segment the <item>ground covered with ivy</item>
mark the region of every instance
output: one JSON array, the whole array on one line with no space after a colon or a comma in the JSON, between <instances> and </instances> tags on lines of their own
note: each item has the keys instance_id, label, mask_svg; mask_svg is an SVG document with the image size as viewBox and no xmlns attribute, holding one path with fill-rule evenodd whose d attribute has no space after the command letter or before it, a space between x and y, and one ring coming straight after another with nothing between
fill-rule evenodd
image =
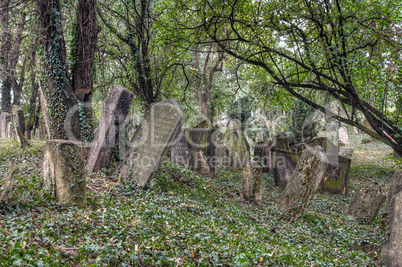
<instances>
[{"instance_id":1,"label":"ground covered with ivy","mask_svg":"<svg viewBox=\"0 0 402 267\"><path fill-rule=\"evenodd\" d=\"M398 163L390 159L391 150L377 142L357 145L352 165L348 196L321 194L317 193L305 217L298 221L288 214L281 214L276 208L276 201L282 189L274 186L272 175L263 174L263 201L260 207L240 201L241 177L239 173L227 171L218 171L216 180L201 177L186 169L167 162L147 190L139 188L131 181L121 181L107 171L87 177L88 208L82 209L73 207L67 208L53 202L44 190L41 175L41 164L43 153L43 142L34 142L30 148L20 149L15 141L1 139L0 151L0 173L4 176L10 166L21 165L16 178L16 185L11 198L7 203L0 203L0 266L162 266L201 266L205 265L238 266L254 265L259 266L277 265L360 266L378 264L379 255L375 252L369 253L353 249L355 242L363 241L379 246L385 242L387 237L386 229L381 221L381 213L372 224L362 224L346 219L343 213L355 192L365 181L379 181L387 192L394 171Z\"/></svg>"}]
</instances>

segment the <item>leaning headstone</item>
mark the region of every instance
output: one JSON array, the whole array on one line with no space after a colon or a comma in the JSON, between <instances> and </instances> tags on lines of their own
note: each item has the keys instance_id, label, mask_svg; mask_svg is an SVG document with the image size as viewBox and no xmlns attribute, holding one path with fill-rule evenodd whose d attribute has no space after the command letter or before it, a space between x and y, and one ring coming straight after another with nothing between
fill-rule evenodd
<instances>
[{"instance_id":1,"label":"leaning headstone","mask_svg":"<svg viewBox=\"0 0 402 267\"><path fill-rule=\"evenodd\" d=\"M15 131L15 130L17 126L19 127L22 134L25 134L25 127L24 112L21 107L17 105L13 105L12 108L12 113L11 118L13 126L14 133L14 137L17 138L17 134Z\"/></svg>"},{"instance_id":2,"label":"leaning headstone","mask_svg":"<svg viewBox=\"0 0 402 267\"><path fill-rule=\"evenodd\" d=\"M86 206L87 202L86 196L85 167L82 154L81 149L75 142L67 140L50 140L46 142L44 149L44 154L42 166L42 173L44 180L45 188L52 196L56 201L61 202L68 206L73 205L82 206Z\"/></svg>"},{"instance_id":3,"label":"leaning headstone","mask_svg":"<svg viewBox=\"0 0 402 267\"><path fill-rule=\"evenodd\" d=\"M301 208L298 212L302 217L305 215L310 202L313 198L324 176L328 164L326 155L323 152L323 147L317 146L304 150L291 177L289 182L280 196L278 200L278 207L283 213L291 209Z\"/></svg>"},{"instance_id":4,"label":"leaning headstone","mask_svg":"<svg viewBox=\"0 0 402 267\"><path fill-rule=\"evenodd\" d=\"M402 170L399 170L395 172L393 176L390 188L387 198L386 204L385 206L384 213L390 213L392 204L394 200L394 198L398 193L402 191Z\"/></svg>"},{"instance_id":5,"label":"leaning headstone","mask_svg":"<svg viewBox=\"0 0 402 267\"><path fill-rule=\"evenodd\" d=\"M381 258L380 263L387 267L400 267L402 263L402 191L397 193L394 197L391 207L390 220L389 219L390 233L388 243L382 246L381 251Z\"/></svg>"},{"instance_id":6,"label":"leaning headstone","mask_svg":"<svg viewBox=\"0 0 402 267\"><path fill-rule=\"evenodd\" d=\"M348 135L347 128L343 126L342 126L338 128L339 139L345 144L349 144L349 139Z\"/></svg>"},{"instance_id":7,"label":"leaning headstone","mask_svg":"<svg viewBox=\"0 0 402 267\"><path fill-rule=\"evenodd\" d=\"M171 147L171 161L176 164L185 166L189 166L189 165L191 161L191 147L189 146L186 134L183 134Z\"/></svg>"},{"instance_id":8,"label":"leaning headstone","mask_svg":"<svg viewBox=\"0 0 402 267\"><path fill-rule=\"evenodd\" d=\"M2 201L10 198L11 193L14 186L15 180L15 173L18 171L19 167L20 166L12 166L14 167L10 167L6 177L5 178L2 185L0 185L0 201Z\"/></svg>"},{"instance_id":9,"label":"leaning headstone","mask_svg":"<svg viewBox=\"0 0 402 267\"><path fill-rule=\"evenodd\" d=\"M0 115L0 138L6 138L7 136L7 125L10 121L11 123L11 116L10 114L6 112L2 112Z\"/></svg>"},{"instance_id":10,"label":"leaning headstone","mask_svg":"<svg viewBox=\"0 0 402 267\"><path fill-rule=\"evenodd\" d=\"M385 196L382 192L382 187L376 182L368 183L362 186L353 198L351 202L347 208L345 212L346 217L353 220L361 220L365 219L371 223L375 218L377 216L380 209L385 200Z\"/></svg>"},{"instance_id":11,"label":"leaning headstone","mask_svg":"<svg viewBox=\"0 0 402 267\"><path fill-rule=\"evenodd\" d=\"M118 137L120 129L123 124L133 100L134 94L121 86L117 86L113 88L105 105L104 114L100 123L92 143L87 163L87 167L90 172L94 172L98 171L109 164L115 150L115 147L118 141Z\"/></svg>"},{"instance_id":12,"label":"leaning headstone","mask_svg":"<svg viewBox=\"0 0 402 267\"><path fill-rule=\"evenodd\" d=\"M299 159L304 147L303 144L294 144L294 140L284 134L280 134L274 138L274 145L271 149L272 163L273 168L274 180L276 185L282 187L286 187L294 170L295 169Z\"/></svg>"},{"instance_id":13,"label":"leaning headstone","mask_svg":"<svg viewBox=\"0 0 402 267\"><path fill-rule=\"evenodd\" d=\"M193 128L187 132L187 137L192 153L192 168L197 171L206 170L206 174L210 177L215 177L215 145L214 134L215 130L214 126L210 124L208 120L203 120L197 125Z\"/></svg>"},{"instance_id":14,"label":"leaning headstone","mask_svg":"<svg viewBox=\"0 0 402 267\"><path fill-rule=\"evenodd\" d=\"M140 139L136 143L138 147L135 155L132 155L132 172L131 176L137 180L138 185L145 187L148 183L158 172L164 157L179 134L184 122L181 109L177 102L172 99L168 99L153 105L150 110L147 111L138 129L136 130L142 133L138 138Z\"/></svg>"}]
</instances>

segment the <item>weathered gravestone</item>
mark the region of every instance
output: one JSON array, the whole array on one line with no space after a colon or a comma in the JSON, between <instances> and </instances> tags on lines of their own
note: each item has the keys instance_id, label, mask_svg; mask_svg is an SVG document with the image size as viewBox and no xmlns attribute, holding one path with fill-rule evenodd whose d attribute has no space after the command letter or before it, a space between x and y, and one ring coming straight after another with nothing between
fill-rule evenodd
<instances>
[{"instance_id":1,"label":"weathered gravestone","mask_svg":"<svg viewBox=\"0 0 402 267\"><path fill-rule=\"evenodd\" d=\"M86 196L85 167L82 154L81 149L76 142L65 140L50 140L46 142L44 149L44 154L42 166L42 174L44 178L45 188L57 201L69 206L71 205L86 206L87 202Z\"/></svg>"},{"instance_id":2,"label":"weathered gravestone","mask_svg":"<svg viewBox=\"0 0 402 267\"><path fill-rule=\"evenodd\" d=\"M378 214L381 207L385 200L385 196L382 192L382 187L376 182L368 183L362 186L353 198L351 202L347 208L345 212L346 217L353 220L358 220L367 219L368 222L372 222Z\"/></svg>"},{"instance_id":3,"label":"weathered gravestone","mask_svg":"<svg viewBox=\"0 0 402 267\"><path fill-rule=\"evenodd\" d=\"M321 185L321 192L328 192L332 194L341 194L346 195L348 186L350 167L351 163L351 159L349 158L338 155L338 162L334 165L331 161L329 163Z\"/></svg>"},{"instance_id":4,"label":"weathered gravestone","mask_svg":"<svg viewBox=\"0 0 402 267\"><path fill-rule=\"evenodd\" d=\"M393 201L391 207L390 219L389 223L390 229L390 234L389 238L388 243L382 246L381 253L381 258L380 263L388 267L400 267L402 264L402 190L394 196Z\"/></svg>"},{"instance_id":5,"label":"weathered gravestone","mask_svg":"<svg viewBox=\"0 0 402 267\"><path fill-rule=\"evenodd\" d=\"M254 195L254 199L259 206L261 204L262 196L262 175L265 158L265 150L266 144L262 143L256 143L254 151L254 154L252 164L254 171L254 189L253 187Z\"/></svg>"},{"instance_id":6,"label":"weathered gravestone","mask_svg":"<svg viewBox=\"0 0 402 267\"><path fill-rule=\"evenodd\" d=\"M264 161L265 165L263 165L263 170L269 173L274 173L273 170L272 159L272 155L271 150L274 144L274 140L270 140L272 141L269 141L265 148L265 158L266 160Z\"/></svg>"},{"instance_id":7,"label":"weathered gravestone","mask_svg":"<svg viewBox=\"0 0 402 267\"><path fill-rule=\"evenodd\" d=\"M6 112L2 112L0 115L0 138L4 138L8 137L7 134L7 124L11 122L11 116L10 114Z\"/></svg>"},{"instance_id":8,"label":"weathered gravestone","mask_svg":"<svg viewBox=\"0 0 402 267\"><path fill-rule=\"evenodd\" d=\"M115 150L115 147L118 141L119 131L123 124L133 100L134 94L121 86L117 86L113 88L105 105L104 115L103 116L91 146L89 157L87 161L87 167L91 173L98 171L109 164Z\"/></svg>"},{"instance_id":9,"label":"weathered gravestone","mask_svg":"<svg viewBox=\"0 0 402 267\"><path fill-rule=\"evenodd\" d=\"M272 163L273 168L274 180L276 185L282 187L286 187L295 168L297 164L301 154L304 148L304 144L294 144L294 140L290 137L284 134L280 134L274 138L274 144L271 149Z\"/></svg>"},{"instance_id":10,"label":"weathered gravestone","mask_svg":"<svg viewBox=\"0 0 402 267\"><path fill-rule=\"evenodd\" d=\"M188 143L187 136L185 133L176 141L175 141L171 147L171 161L176 164L187 166L189 166L189 165L191 161L191 148L189 144ZM183 131L186 132L186 130Z\"/></svg>"},{"instance_id":11,"label":"weathered gravestone","mask_svg":"<svg viewBox=\"0 0 402 267\"><path fill-rule=\"evenodd\" d=\"M12 190L14 186L15 181L15 177L14 177L19 168L19 166L12 166L14 167L10 167L6 177L5 178L2 185L1 183L0 186L0 201L6 200L10 198Z\"/></svg>"},{"instance_id":12,"label":"weathered gravestone","mask_svg":"<svg viewBox=\"0 0 402 267\"><path fill-rule=\"evenodd\" d=\"M349 144L349 139L348 135L347 128L343 126L342 126L338 128L339 139L345 144Z\"/></svg>"},{"instance_id":13,"label":"weathered gravestone","mask_svg":"<svg viewBox=\"0 0 402 267\"><path fill-rule=\"evenodd\" d=\"M150 110L147 111L135 135L139 140L135 141L135 143L138 147L136 154L132 155L132 159L131 163L132 167L132 171L131 176L136 179L138 184L143 187L147 186L148 182L157 174L162 163L163 158L179 134L184 122L181 109L177 102L172 99L168 99L153 105ZM137 134L138 131L142 134Z\"/></svg>"},{"instance_id":14,"label":"weathered gravestone","mask_svg":"<svg viewBox=\"0 0 402 267\"><path fill-rule=\"evenodd\" d=\"M11 120L13 125L13 136L17 141L17 136L16 127L20 127L19 128L22 134L25 134L25 127L24 112L21 107L17 105L13 105L12 108Z\"/></svg>"},{"instance_id":15,"label":"weathered gravestone","mask_svg":"<svg viewBox=\"0 0 402 267\"><path fill-rule=\"evenodd\" d=\"M402 170L399 170L395 172L393 176L390 188L385 206L384 213L390 214L392 204L396 195L397 194L402 191Z\"/></svg>"},{"instance_id":16,"label":"weathered gravestone","mask_svg":"<svg viewBox=\"0 0 402 267\"><path fill-rule=\"evenodd\" d=\"M238 167L242 168L248 158L250 154L250 148L244 135L242 131L240 121L235 119L231 119L228 123L224 138L224 142L229 154L229 165L232 167L238 168Z\"/></svg>"},{"instance_id":17,"label":"weathered gravestone","mask_svg":"<svg viewBox=\"0 0 402 267\"><path fill-rule=\"evenodd\" d=\"M279 210L285 212L291 209L301 208L298 213L302 216L304 216L306 212L310 202L313 198L323 178L327 168L328 161L322 147L318 146L304 150L291 177L289 182L280 196L277 205Z\"/></svg>"},{"instance_id":18,"label":"weathered gravestone","mask_svg":"<svg viewBox=\"0 0 402 267\"><path fill-rule=\"evenodd\" d=\"M215 145L214 134L215 130L214 126L210 124L207 120L202 120L198 125L186 132L188 141L191 147L192 155L192 168L197 171L206 170L209 177L215 177Z\"/></svg>"},{"instance_id":19,"label":"weathered gravestone","mask_svg":"<svg viewBox=\"0 0 402 267\"><path fill-rule=\"evenodd\" d=\"M7 122L6 129L7 129L6 132L6 137L9 138L13 138L13 133L12 124L11 122Z\"/></svg>"},{"instance_id":20,"label":"weathered gravestone","mask_svg":"<svg viewBox=\"0 0 402 267\"><path fill-rule=\"evenodd\" d=\"M22 133L18 126L14 126L14 131L13 131L15 134L15 138L18 142L19 143L19 147L22 148L29 146L29 143L25 137Z\"/></svg>"},{"instance_id":21,"label":"weathered gravestone","mask_svg":"<svg viewBox=\"0 0 402 267\"><path fill-rule=\"evenodd\" d=\"M217 144L219 145L215 146L215 158L212 164L214 164L215 168L225 169L225 170L229 168L229 156L228 149L222 144Z\"/></svg>"}]
</instances>

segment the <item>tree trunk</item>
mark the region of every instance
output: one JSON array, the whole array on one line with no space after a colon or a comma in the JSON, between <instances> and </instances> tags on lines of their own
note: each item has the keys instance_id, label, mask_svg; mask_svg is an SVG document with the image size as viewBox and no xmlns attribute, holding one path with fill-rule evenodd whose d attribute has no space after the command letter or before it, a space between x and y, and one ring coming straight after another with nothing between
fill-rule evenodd
<instances>
[{"instance_id":1,"label":"tree trunk","mask_svg":"<svg viewBox=\"0 0 402 267\"><path fill-rule=\"evenodd\" d=\"M96 17L96 6L97 0L79 0L77 6L77 20L75 45L72 52L73 56L72 81L73 90L76 97L84 104L84 108L87 120L91 120L92 116L91 111L91 95L93 87L93 80L94 58L97 41L97 37L100 30Z\"/></svg>"},{"instance_id":2,"label":"tree trunk","mask_svg":"<svg viewBox=\"0 0 402 267\"><path fill-rule=\"evenodd\" d=\"M1 17L1 41L0 62L2 69L1 78L2 82L1 93L2 98L1 101L1 112L10 112L11 102L11 74L9 62L9 55L11 47L11 35L9 31L9 18L10 6L9 8L10 0L2 0L0 5L1 11L0 15Z\"/></svg>"},{"instance_id":3,"label":"tree trunk","mask_svg":"<svg viewBox=\"0 0 402 267\"><path fill-rule=\"evenodd\" d=\"M12 53L11 51L10 64L11 78L12 84L11 84L13 91L13 105L20 105L20 99L25 78L25 70L26 58L24 59L21 71L20 77L20 81L18 83L16 75L17 71L16 68L19 60L20 54L20 48L22 40L22 36L26 20L26 14L22 12L21 16L21 20L18 25L16 33L15 40L13 40L14 47Z\"/></svg>"},{"instance_id":4,"label":"tree trunk","mask_svg":"<svg viewBox=\"0 0 402 267\"><path fill-rule=\"evenodd\" d=\"M69 69L66 58L66 48L63 34L61 13L59 0L42 0L36 2L36 6L39 23L39 34L44 53L44 64L47 76L48 84L48 89L50 93L50 101L49 106L51 112L54 134L54 138L61 139L79 140L82 138L78 112L77 98L74 96L68 71Z\"/></svg>"},{"instance_id":5,"label":"tree trunk","mask_svg":"<svg viewBox=\"0 0 402 267\"><path fill-rule=\"evenodd\" d=\"M35 125L35 115L36 105L38 94L38 90L39 86L36 82L36 73L35 69L36 59L36 46L34 46L31 55L31 63L30 67L31 73L30 72L31 86L31 95L29 109L29 113L30 115L27 127L27 139L32 139L31 132L33 129Z\"/></svg>"}]
</instances>

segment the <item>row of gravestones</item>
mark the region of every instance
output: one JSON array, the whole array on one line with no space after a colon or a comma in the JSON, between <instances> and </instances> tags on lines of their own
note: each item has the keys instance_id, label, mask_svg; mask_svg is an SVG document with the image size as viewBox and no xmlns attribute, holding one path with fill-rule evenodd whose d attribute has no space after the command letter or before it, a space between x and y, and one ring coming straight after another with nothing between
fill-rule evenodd
<instances>
[{"instance_id":1,"label":"row of gravestones","mask_svg":"<svg viewBox=\"0 0 402 267\"><path fill-rule=\"evenodd\" d=\"M116 146L119 130L126 117L133 98L132 93L121 87L115 87L112 91L106 105L105 112L94 140L88 149L77 142L62 140L51 140L46 143L42 170L46 187L58 201L81 206L86 206L85 181L85 169L84 154L88 154L86 162L87 168L92 172L100 169L108 164ZM179 105L173 100L166 100L153 106L146 113L139 127L130 141L129 151L126 156L125 166L128 170L127 174L138 182L139 186L146 186L150 180L155 176L171 144L178 136L184 121ZM303 147L295 146L286 138L278 137L271 151L288 152L296 152L303 151L298 157L296 164L282 194L278 200L278 208L283 211L298 209L303 216L306 212L309 204L322 181L331 178L331 174L341 166L330 164L340 157L338 150L324 139L317 139L307 144ZM215 166L213 160L216 151L212 145L215 131L203 121L194 129L183 135L191 140L181 143L188 150L186 143L191 143L191 150L181 154L191 153L193 167L198 167L203 163L210 175L214 173ZM348 217L358 219L367 217L372 220L376 215L383 200L381 191L375 183L367 188L363 187L354 197L346 212ZM395 197L389 197L391 204L391 234L387 257L394 259L401 256L394 248L400 246L401 234L401 202L400 183L390 188L399 188L392 191ZM234 123L229 128L225 141L232 140L231 146L228 147L229 153L237 151L241 161L248 158L248 148L239 126ZM250 174L250 165L249 161L242 161L243 178L246 183ZM273 156L274 169L278 167ZM193 160L198 157L202 160ZM345 193L346 187L341 191Z\"/></svg>"},{"instance_id":2,"label":"row of gravestones","mask_svg":"<svg viewBox=\"0 0 402 267\"><path fill-rule=\"evenodd\" d=\"M171 99L163 101L152 106L145 114L131 141L122 140L121 130L134 97L133 93L120 86L116 86L112 90L106 103L104 113L93 141L88 145L77 141L65 140L50 140L45 144L42 168L42 174L45 181L46 190L51 193L56 200L65 204L82 206L86 205L85 167L91 172L95 172L107 167L115 152L116 145L124 147L122 143L129 144L129 149L124 157L126 161L121 163L123 168L127 164L127 175L136 180L140 186L145 187L152 178L157 174L163 159L172 143L177 137L184 122L181 109L177 103Z\"/></svg>"},{"instance_id":3,"label":"row of gravestones","mask_svg":"<svg viewBox=\"0 0 402 267\"><path fill-rule=\"evenodd\" d=\"M24 118L24 112L22 108L17 105L12 106L11 114L3 111L0 115L0 138L12 138L16 140L20 143L20 146L24 146L28 144L25 140L28 136L26 130ZM38 129L32 130L30 135L32 139L37 140L46 140L46 135L44 127L44 123L42 119L39 123Z\"/></svg>"},{"instance_id":4,"label":"row of gravestones","mask_svg":"<svg viewBox=\"0 0 402 267\"><path fill-rule=\"evenodd\" d=\"M317 145L313 147L308 147L303 151L291 176L285 188L279 197L277 205L278 209L283 212L288 212L290 211L303 217L306 213L309 205L315 194L324 180L330 165L330 160L327 156L322 146ZM402 261L402 169L394 173L384 213L385 218L389 215L388 221L390 232L389 241L382 247L381 254L381 262L386 266L399 266ZM372 223L380 210L386 198L382 191L382 188L377 182L364 184L355 195L345 211L346 218Z\"/></svg>"}]
</instances>

